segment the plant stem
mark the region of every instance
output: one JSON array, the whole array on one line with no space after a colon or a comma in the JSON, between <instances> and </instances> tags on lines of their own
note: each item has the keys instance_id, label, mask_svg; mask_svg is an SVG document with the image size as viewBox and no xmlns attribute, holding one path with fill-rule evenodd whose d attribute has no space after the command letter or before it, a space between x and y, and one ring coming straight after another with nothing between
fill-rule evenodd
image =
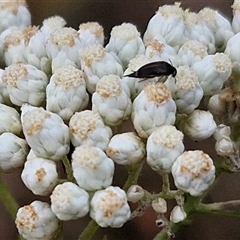
<instances>
[{"instance_id":1,"label":"plant stem","mask_svg":"<svg viewBox=\"0 0 240 240\"><path fill-rule=\"evenodd\" d=\"M97 223L93 220L91 220L88 225L81 234L78 239L79 240L88 240L92 239L92 238L99 227Z\"/></svg>"},{"instance_id":2,"label":"plant stem","mask_svg":"<svg viewBox=\"0 0 240 240\"><path fill-rule=\"evenodd\" d=\"M15 220L17 211L18 211L19 207L18 203L16 201L11 194L8 188L4 183L0 176L0 198L4 205L7 210L13 219Z\"/></svg>"},{"instance_id":3,"label":"plant stem","mask_svg":"<svg viewBox=\"0 0 240 240\"><path fill-rule=\"evenodd\" d=\"M67 175L67 179L72 182L75 183L76 183L76 181L73 175L73 173L71 165L69 159L68 160L67 156L64 156L62 159L62 161L66 170Z\"/></svg>"},{"instance_id":4,"label":"plant stem","mask_svg":"<svg viewBox=\"0 0 240 240\"><path fill-rule=\"evenodd\" d=\"M128 178L124 185L122 189L125 191L127 191L131 185L137 184L137 181L140 174L141 170L143 166L144 161L140 162L142 163L131 165L127 165L128 174Z\"/></svg>"}]
</instances>

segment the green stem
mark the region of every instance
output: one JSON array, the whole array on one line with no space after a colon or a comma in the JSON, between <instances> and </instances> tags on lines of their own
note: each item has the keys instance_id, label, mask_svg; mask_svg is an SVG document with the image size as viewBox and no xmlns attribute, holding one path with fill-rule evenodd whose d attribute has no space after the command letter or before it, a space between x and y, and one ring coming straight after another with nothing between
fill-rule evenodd
<instances>
[{"instance_id":1,"label":"green stem","mask_svg":"<svg viewBox=\"0 0 240 240\"><path fill-rule=\"evenodd\" d=\"M11 217L15 220L17 212L19 208L19 206L18 204L11 194L8 188L4 183L0 176L0 198L8 212L10 213Z\"/></svg>"},{"instance_id":2,"label":"green stem","mask_svg":"<svg viewBox=\"0 0 240 240\"><path fill-rule=\"evenodd\" d=\"M62 159L62 161L66 170L67 175L67 179L72 182L75 183L76 183L76 181L73 175L72 167L68 158L66 157L68 156L64 156Z\"/></svg>"},{"instance_id":3,"label":"green stem","mask_svg":"<svg viewBox=\"0 0 240 240\"><path fill-rule=\"evenodd\" d=\"M163 194L168 193L170 190L170 186L169 177L167 173L162 172L158 173L162 176L163 185L162 186L162 190Z\"/></svg>"},{"instance_id":4,"label":"green stem","mask_svg":"<svg viewBox=\"0 0 240 240\"><path fill-rule=\"evenodd\" d=\"M99 227L97 223L93 220L91 220L88 225L81 234L78 239L79 240L88 240L92 239L92 238Z\"/></svg>"},{"instance_id":5,"label":"green stem","mask_svg":"<svg viewBox=\"0 0 240 240\"><path fill-rule=\"evenodd\" d=\"M144 161L140 162L142 163L131 165L127 165L128 174L128 178L124 185L122 189L125 191L127 191L131 185L137 184L138 178L140 174L141 170L143 166Z\"/></svg>"}]
</instances>

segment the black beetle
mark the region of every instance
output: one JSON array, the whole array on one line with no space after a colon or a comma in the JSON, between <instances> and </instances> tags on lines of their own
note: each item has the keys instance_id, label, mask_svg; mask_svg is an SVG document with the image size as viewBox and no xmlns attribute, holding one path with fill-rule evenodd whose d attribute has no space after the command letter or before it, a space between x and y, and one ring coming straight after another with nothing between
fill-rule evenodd
<instances>
[{"instance_id":1,"label":"black beetle","mask_svg":"<svg viewBox=\"0 0 240 240\"><path fill-rule=\"evenodd\" d=\"M172 75L174 77L176 76L177 72L176 68L174 67L170 64L164 61L155 61L157 62L152 62L145 65L141 67L136 71L128 75L126 75L123 77L129 76L127 77L141 78L148 79L146 78L160 77Z\"/></svg>"}]
</instances>

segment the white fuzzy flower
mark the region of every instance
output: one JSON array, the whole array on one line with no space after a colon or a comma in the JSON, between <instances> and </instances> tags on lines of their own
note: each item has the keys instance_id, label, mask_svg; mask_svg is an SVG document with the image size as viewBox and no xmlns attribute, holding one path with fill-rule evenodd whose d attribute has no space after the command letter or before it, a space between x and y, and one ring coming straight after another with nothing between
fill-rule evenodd
<instances>
[{"instance_id":1,"label":"white fuzzy flower","mask_svg":"<svg viewBox=\"0 0 240 240\"><path fill-rule=\"evenodd\" d=\"M18 137L12 133L8 132L7 132L0 135L0 170L6 171L10 171L15 169L19 167L22 167L26 159L29 149L27 144L25 140Z\"/></svg>"},{"instance_id":2,"label":"white fuzzy flower","mask_svg":"<svg viewBox=\"0 0 240 240\"><path fill-rule=\"evenodd\" d=\"M115 187L111 186L103 190L96 191L91 201L91 207L90 216L96 221L99 226L104 227L120 228L126 221L130 219L131 213L130 208L127 202L127 199L126 194L123 190L118 187Z\"/></svg>"},{"instance_id":3,"label":"white fuzzy flower","mask_svg":"<svg viewBox=\"0 0 240 240\"><path fill-rule=\"evenodd\" d=\"M135 203L139 201L144 195L144 190L141 186L137 185L131 185L127 192L127 200L130 202Z\"/></svg>"},{"instance_id":4,"label":"white fuzzy flower","mask_svg":"<svg viewBox=\"0 0 240 240\"><path fill-rule=\"evenodd\" d=\"M80 53L81 65L86 77L87 88L90 93L94 93L96 89L96 85L99 80L104 76L111 74L117 75L121 77L122 77L123 73L123 69L117 56L115 56L112 54L107 52L104 47L100 44L94 44L88 46Z\"/></svg>"},{"instance_id":5,"label":"white fuzzy flower","mask_svg":"<svg viewBox=\"0 0 240 240\"><path fill-rule=\"evenodd\" d=\"M104 41L104 30L102 26L97 22L87 22L79 25L79 31L78 29L79 34L79 38L83 41L85 46L96 44L101 44L103 47Z\"/></svg>"},{"instance_id":6,"label":"white fuzzy flower","mask_svg":"<svg viewBox=\"0 0 240 240\"><path fill-rule=\"evenodd\" d=\"M170 221L174 223L177 223L183 221L187 216L186 212L184 211L183 207L176 205L178 206L175 206L172 210L170 214Z\"/></svg>"},{"instance_id":7,"label":"white fuzzy flower","mask_svg":"<svg viewBox=\"0 0 240 240\"><path fill-rule=\"evenodd\" d=\"M133 103L132 118L133 123L134 127L138 134L142 138L146 138L152 133L154 129L158 127L166 124L171 125L175 123L176 105L172 98L171 99L171 94L167 87L163 83L160 82L156 83L149 83L145 85L143 90L135 99Z\"/></svg>"},{"instance_id":8,"label":"white fuzzy flower","mask_svg":"<svg viewBox=\"0 0 240 240\"><path fill-rule=\"evenodd\" d=\"M220 140L225 137L230 137L231 132L231 128L230 127L223 124L221 124L217 126L216 130L213 135L216 141Z\"/></svg>"},{"instance_id":9,"label":"white fuzzy flower","mask_svg":"<svg viewBox=\"0 0 240 240\"><path fill-rule=\"evenodd\" d=\"M205 7L198 13L199 19L200 22L204 22L211 31L213 34L215 38L215 42L216 50L218 51L222 51L225 49L227 41L234 35L231 25L228 19L226 18L217 11L209 8Z\"/></svg>"},{"instance_id":10,"label":"white fuzzy flower","mask_svg":"<svg viewBox=\"0 0 240 240\"><path fill-rule=\"evenodd\" d=\"M185 13L185 31L184 33L186 40L196 40L200 42L202 44L207 47L207 52L210 54L214 54L216 50L215 45L215 39L213 34L206 24L203 22L199 21L199 17L198 14L195 13L188 10L186 10Z\"/></svg>"},{"instance_id":11,"label":"white fuzzy flower","mask_svg":"<svg viewBox=\"0 0 240 240\"><path fill-rule=\"evenodd\" d=\"M39 201L35 201L30 204L31 205L26 205L18 209L18 211L16 215L16 218L15 223L19 233L26 239L29 240L49 240L53 239L54 235L57 231L59 227L59 221L52 211L49 204L44 202Z\"/></svg>"},{"instance_id":12,"label":"white fuzzy flower","mask_svg":"<svg viewBox=\"0 0 240 240\"><path fill-rule=\"evenodd\" d=\"M58 29L64 28L64 27L66 24L66 22L64 18L60 16L56 15L57 16L52 16L45 19L43 21L42 25L40 29L43 34L45 35L45 39L47 40L52 32L53 32Z\"/></svg>"},{"instance_id":13,"label":"white fuzzy flower","mask_svg":"<svg viewBox=\"0 0 240 240\"><path fill-rule=\"evenodd\" d=\"M211 96L208 102L208 109L215 117L218 116L225 116L225 115L227 112L227 105L225 100L221 99L219 94L214 94L216 95Z\"/></svg>"},{"instance_id":14,"label":"white fuzzy flower","mask_svg":"<svg viewBox=\"0 0 240 240\"><path fill-rule=\"evenodd\" d=\"M3 55L4 61L7 66L11 65L13 63L17 63L19 62L26 63L25 56L26 44L29 40L25 34L24 33L24 29L15 27L11 27L3 32L1 35L1 46L3 51Z\"/></svg>"},{"instance_id":15,"label":"white fuzzy flower","mask_svg":"<svg viewBox=\"0 0 240 240\"><path fill-rule=\"evenodd\" d=\"M60 116L45 110L42 108L33 107L28 105L23 105L21 109L22 110L21 119L24 134L27 142L33 151L36 156L49 159L58 161L69 152L70 135L68 127L64 123Z\"/></svg>"},{"instance_id":16,"label":"white fuzzy flower","mask_svg":"<svg viewBox=\"0 0 240 240\"><path fill-rule=\"evenodd\" d=\"M158 77L146 79L145 81L140 81L144 79L135 78L127 76L127 75L137 71L139 68L151 62L150 58L149 58L145 55L137 55L137 56L130 60L128 67L125 71L124 74L124 76L121 81L124 82L126 82L130 90L131 99L135 99L138 94L142 91L144 86L150 81L154 81L154 82L158 81Z\"/></svg>"},{"instance_id":17,"label":"white fuzzy flower","mask_svg":"<svg viewBox=\"0 0 240 240\"><path fill-rule=\"evenodd\" d=\"M183 132L185 134L193 140L196 141L200 141L206 139L212 135L215 131L217 126L214 120L213 116L209 111L199 110L197 109L192 112L188 115L183 117L178 123L178 126Z\"/></svg>"},{"instance_id":18,"label":"white fuzzy flower","mask_svg":"<svg viewBox=\"0 0 240 240\"><path fill-rule=\"evenodd\" d=\"M155 129L148 138L146 147L147 153L147 162L153 170L158 171L169 172L171 171L171 167L173 163L180 154L184 151L183 138L183 134L174 127L176 126L168 125L164 125L160 127Z\"/></svg>"},{"instance_id":19,"label":"white fuzzy flower","mask_svg":"<svg viewBox=\"0 0 240 240\"><path fill-rule=\"evenodd\" d=\"M18 135L21 133L22 129L20 118L20 114L18 113L16 109L0 103L0 134L4 133L5 132L11 132L16 135Z\"/></svg>"},{"instance_id":20,"label":"white fuzzy flower","mask_svg":"<svg viewBox=\"0 0 240 240\"><path fill-rule=\"evenodd\" d=\"M135 164L136 164L143 160L143 158L145 154L145 145L141 139L133 132L124 132L126 133L117 134L112 137L110 141L106 150L107 155L117 163L122 165Z\"/></svg>"},{"instance_id":21,"label":"white fuzzy flower","mask_svg":"<svg viewBox=\"0 0 240 240\"><path fill-rule=\"evenodd\" d=\"M46 105L46 109L52 112L56 113L66 122L70 121L69 120L75 112L80 111L86 108L89 100L88 92L87 94L86 90L86 84L84 78L83 72L80 70L72 66L64 66L57 69L50 78L50 82L47 86L46 90L47 100Z\"/></svg>"},{"instance_id":22,"label":"white fuzzy flower","mask_svg":"<svg viewBox=\"0 0 240 240\"><path fill-rule=\"evenodd\" d=\"M145 50L145 48L143 42L137 29L136 26L130 23L122 23L121 25L113 27L111 31L110 36L109 42L106 46L106 50L109 52L113 52L114 53L118 56L122 63L124 69L126 68L130 60L134 57L139 54L143 54Z\"/></svg>"},{"instance_id":23,"label":"white fuzzy flower","mask_svg":"<svg viewBox=\"0 0 240 240\"><path fill-rule=\"evenodd\" d=\"M96 86L96 92L92 96L92 110L99 113L103 120L106 125L110 126L114 126L121 125L123 121L128 119L131 113L132 102L131 102L129 90L128 86L123 82L122 83L119 76L115 75L106 75L99 80Z\"/></svg>"},{"instance_id":24,"label":"white fuzzy flower","mask_svg":"<svg viewBox=\"0 0 240 240\"><path fill-rule=\"evenodd\" d=\"M6 68L2 76L2 81L7 87L10 96L11 102L18 106L22 106L24 103L28 103L34 106L41 106L45 102L46 96L45 89L47 85L48 81L47 75L43 72L32 65L20 63L15 63Z\"/></svg>"},{"instance_id":25,"label":"white fuzzy flower","mask_svg":"<svg viewBox=\"0 0 240 240\"><path fill-rule=\"evenodd\" d=\"M167 211L167 203L165 199L159 197L159 198L153 200L152 203L152 208L153 208L155 212L160 213L166 213Z\"/></svg>"},{"instance_id":26,"label":"white fuzzy flower","mask_svg":"<svg viewBox=\"0 0 240 240\"><path fill-rule=\"evenodd\" d=\"M190 67L186 66L181 66L177 68L177 74L175 78L171 77L169 77L166 82L165 80L165 85L170 89L172 96L172 97L176 104L178 113L185 113L187 114L191 112L196 108L198 107L203 96L203 91L198 81L198 78L196 74Z\"/></svg>"},{"instance_id":27,"label":"white fuzzy flower","mask_svg":"<svg viewBox=\"0 0 240 240\"><path fill-rule=\"evenodd\" d=\"M220 140L216 141L215 145L215 149L218 155L223 156L228 156L234 153L235 149L233 141L228 137L222 137Z\"/></svg>"},{"instance_id":28,"label":"white fuzzy flower","mask_svg":"<svg viewBox=\"0 0 240 240\"><path fill-rule=\"evenodd\" d=\"M65 221L67 220L71 220L83 217L84 216L88 213L89 209L89 196L87 192L79 187L75 184L71 182L65 182L65 183L57 185L54 189L50 197L51 201L51 209L56 216L61 220Z\"/></svg>"},{"instance_id":29,"label":"white fuzzy flower","mask_svg":"<svg viewBox=\"0 0 240 240\"><path fill-rule=\"evenodd\" d=\"M232 70L232 64L230 59L226 54L222 53L217 53L213 55L208 55L201 60L197 62L194 63L192 67L195 71L197 76L198 76L199 82L204 92L204 95L212 95L219 92L220 91L222 87L224 82L230 77Z\"/></svg>"},{"instance_id":30,"label":"white fuzzy flower","mask_svg":"<svg viewBox=\"0 0 240 240\"><path fill-rule=\"evenodd\" d=\"M171 171L173 176L176 187L181 190L189 193L193 196L199 196L203 194L205 190L206 190L211 186L214 181L215 177L215 168L212 160L209 155L200 150L193 151L186 151L176 159L177 160L173 163Z\"/></svg>"},{"instance_id":31,"label":"white fuzzy flower","mask_svg":"<svg viewBox=\"0 0 240 240\"><path fill-rule=\"evenodd\" d=\"M164 61L168 62L170 61L174 66L178 66L179 62L178 63L178 58L176 50L172 47L171 46L156 39L152 39L154 40L147 40L145 43L146 51L145 49L145 54L152 62L155 61Z\"/></svg>"},{"instance_id":32,"label":"white fuzzy flower","mask_svg":"<svg viewBox=\"0 0 240 240\"><path fill-rule=\"evenodd\" d=\"M50 160L41 158L34 158L26 161L21 175L21 178L27 188L31 190L35 195L39 195L43 196L47 195L52 192L53 189L57 183L58 177L56 163Z\"/></svg>"},{"instance_id":33,"label":"white fuzzy flower","mask_svg":"<svg viewBox=\"0 0 240 240\"><path fill-rule=\"evenodd\" d=\"M112 131L110 127L105 125L102 119L98 113L94 113L93 111L89 110L84 110L86 111L77 112L72 116L69 122L69 128L71 136L71 141L74 146L75 147L79 146L83 144L87 144L93 146L101 148L102 150L106 150L108 144L112 135Z\"/></svg>"},{"instance_id":34,"label":"white fuzzy flower","mask_svg":"<svg viewBox=\"0 0 240 240\"><path fill-rule=\"evenodd\" d=\"M232 37L228 40L224 53L229 56L230 60L231 58L232 65L232 69L233 73L236 73L239 77L240 73L240 55L238 54L240 50L240 43L239 45L240 39L240 32L238 32Z\"/></svg>"},{"instance_id":35,"label":"white fuzzy flower","mask_svg":"<svg viewBox=\"0 0 240 240\"><path fill-rule=\"evenodd\" d=\"M207 51L207 47L200 42L196 40L188 40L181 46L178 52L178 56L180 57L182 66L183 65L186 65L190 67L196 62L204 58L208 54Z\"/></svg>"},{"instance_id":36,"label":"white fuzzy flower","mask_svg":"<svg viewBox=\"0 0 240 240\"><path fill-rule=\"evenodd\" d=\"M47 56L46 47L46 37L44 33L40 30L39 31L39 27L32 26L30 29L30 27L25 29L24 32L26 40L25 41L26 45L25 54L25 59L27 63L32 65L36 67L44 72L48 75L52 74L51 73L51 62L48 55Z\"/></svg>"},{"instance_id":37,"label":"white fuzzy flower","mask_svg":"<svg viewBox=\"0 0 240 240\"><path fill-rule=\"evenodd\" d=\"M159 39L163 38L166 42L168 44L173 47L177 49L182 45L184 33L184 29L183 10L180 6L181 5L177 3L173 5L168 5L160 6L158 10L154 16L149 20L146 31L144 34L144 43L148 40Z\"/></svg>"},{"instance_id":38,"label":"white fuzzy flower","mask_svg":"<svg viewBox=\"0 0 240 240\"><path fill-rule=\"evenodd\" d=\"M13 0L9 1L1 1L0 4L0 19L2 19L2 20L0 24L0 33L12 26L25 27L31 25L31 15L28 8L25 0Z\"/></svg>"},{"instance_id":39,"label":"white fuzzy flower","mask_svg":"<svg viewBox=\"0 0 240 240\"><path fill-rule=\"evenodd\" d=\"M238 0L234 0L232 6L231 5L233 15L232 22L232 28L235 34L239 32L240 32L240 1Z\"/></svg>"},{"instance_id":40,"label":"white fuzzy flower","mask_svg":"<svg viewBox=\"0 0 240 240\"><path fill-rule=\"evenodd\" d=\"M79 33L75 29L68 27L64 27L62 28L58 28L51 33L46 43L46 50L49 57L52 61L52 72L55 72L57 68L58 68L65 65L70 65L75 66L79 68L81 67L81 65L79 57L79 51L83 48L84 44L80 41L79 37Z\"/></svg>"},{"instance_id":41,"label":"white fuzzy flower","mask_svg":"<svg viewBox=\"0 0 240 240\"><path fill-rule=\"evenodd\" d=\"M108 187L112 182L114 170L114 164L112 160L106 156L106 154L100 148L87 145L80 145L82 146L76 147L72 155L72 164L73 174L79 186L84 189L89 191L93 191L104 188Z\"/></svg>"}]
</instances>

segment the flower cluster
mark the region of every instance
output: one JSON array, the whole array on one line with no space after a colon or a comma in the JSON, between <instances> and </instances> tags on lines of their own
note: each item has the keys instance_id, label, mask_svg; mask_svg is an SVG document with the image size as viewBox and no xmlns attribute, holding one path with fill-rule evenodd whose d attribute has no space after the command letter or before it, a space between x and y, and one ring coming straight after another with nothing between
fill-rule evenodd
<instances>
[{"instance_id":1,"label":"flower cluster","mask_svg":"<svg viewBox=\"0 0 240 240\"><path fill-rule=\"evenodd\" d=\"M0 23L0 54L3 61L0 73L0 170L6 172L22 167L21 178L26 187L36 195L49 196L50 204L37 200L18 209L15 220L18 231L25 239L52 239L57 233L61 221L73 220L88 215L100 226L118 228L134 217L142 215L150 205L156 213L156 225L165 229L171 235L170 223L177 223L186 219L191 212L184 208L188 197L196 197L203 196L215 180L216 165L210 156L212 152L207 153L200 149L188 150L184 137L192 141L202 141L214 135L216 155L240 168L238 147L233 130L239 126L240 86L239 82L240 70L240 26L239 21L240 15L239 0L233 3L233 18L231 22L215 10L205 8L197 13L185 10L178 4L160 6L148 23L147 28L142 37L136 26L130 23L124 23L113 27L108 43L104 43L103 27L96 22L81 23L78 30L66 26L66 21L58 15L44 20L41 26L32 26L30 14L26 7L25 1L13 1L15 5L0 3L0 12L5 24ZM151 194L142 186L137 186L137 178L144 164L147 164L162 177L163 185L160 194ZM126 166L130 179L125 186L115 186L113 180L117 164ZM158 62L157 69L150 69L149 77L142 79L126 76L153 62ZM169 220L165 215L168 211L166 198L176 199L176 206L172 209ZM167 62L176 69L176 77L162 69L162 62ZM172 190L168 178L170 174L173 178L176 190ZM133 211L130 202L139 204Z\"/></svg>"}]
</instances>

